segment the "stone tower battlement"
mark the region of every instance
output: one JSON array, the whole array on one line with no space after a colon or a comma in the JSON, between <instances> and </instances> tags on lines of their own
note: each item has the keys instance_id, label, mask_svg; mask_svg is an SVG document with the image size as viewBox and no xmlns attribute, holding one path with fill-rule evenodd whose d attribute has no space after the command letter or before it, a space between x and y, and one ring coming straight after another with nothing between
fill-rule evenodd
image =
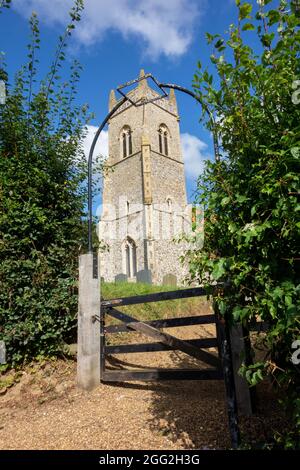
<instances>
[{"instance_id":1,"label":"stone tower battlement","mask_svg":"<svg viewBox=\"0 0 300 470\"><path fill-rule=\"evenodd\" d=\"M140 278L138 273L151 271L152 283L160 284L166 274L174 274L180 283L186 273L186 268L180 264L179 257L183 254L185 247L183 243L174 244L173 237L191 230L191 210L187 203L184 169L180 140L179 118L175 94L172 89L168 96L160 98L158 93L148 85L143 69L140 73L141 82L127 94L131 100L140 106L135 106L129 101L125 102L110 119L108 132L109 152L107 163L109 170L104 178L103 193L103 210L99 227L99 235L107 244L110 250L100 254L101 275L108 281L113 281L117 275L126 276L133 281ZM118 103L113 90L109 97L109 111ZM149 102L154 97L155 101Z\"/></svg>"}]
</instances>

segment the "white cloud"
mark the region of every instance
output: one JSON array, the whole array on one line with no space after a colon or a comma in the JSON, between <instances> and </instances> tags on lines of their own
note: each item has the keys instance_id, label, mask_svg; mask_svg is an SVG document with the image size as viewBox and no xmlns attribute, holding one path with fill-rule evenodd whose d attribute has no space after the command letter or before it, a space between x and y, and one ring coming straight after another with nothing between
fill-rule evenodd
<instances>
[{"instance_id":1,"label":"white cloud","mask_svg":"<svg viewBox=\"0 0 300 470\"><path fill-rule=\"evenodd\" d=\"M100 136L96 144L95 151L94 149L93 157L94 159L98 156L100 155L104 157L108 157L108 131L103 130L100 134ZM87 128L87 133L85 138L83 142L83 149L87 159L89 154L89 153L92 142L96 132L98 128L96 126L88 125Z\"/></svg>"},{"instance_id":2,"label":"white cloud","mask_svg":"<svg viewBox=\"0 0 300 470\"><path fill-rule=\"evenodd\" d=\"M161 54L173 57L180 56L186 52L192 40L194 27L204 9L207 0L174 0L170 1L156 0L86 0L82 20L76 28L75 35L80 44L87 46L93 45L102 40L107 32L111 30L119 32L126 39L134 37L141 42L146 54L154 59ZM27 17L33 11L37 12L42 21L50 25L57 24L66 24L70 7L74 2L71 0L14 0L13 5L18 12Z\"/></svg>"},{"instance_id":3,"label":"white cloud","mask_svg":"<svg viewBox=\"0 0 300 470\"><path fill-rule=\"evenodd\" d=\"M207 151L208 145L197 137L188 133L182 133L181 136L182 151L183 153L185 169L185 173L187 178L192 180L196 180L203 171L204 167L204 161L211 158L211 155Z\"/></svg>"}]
</instances>

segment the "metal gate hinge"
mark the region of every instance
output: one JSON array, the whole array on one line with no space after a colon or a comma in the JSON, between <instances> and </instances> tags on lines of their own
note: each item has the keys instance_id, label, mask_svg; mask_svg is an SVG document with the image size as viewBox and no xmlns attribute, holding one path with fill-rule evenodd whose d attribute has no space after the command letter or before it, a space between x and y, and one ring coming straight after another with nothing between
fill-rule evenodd
<instances>
[{"instance_id":1,"label":"metal gate hinge","mask_svg":"<svg viewBox=\"0 0 300 470\"><path fill-rule=\"evenodd\" d=\"M92 318L92 322L95 323L97 321L101 322L100 321L100 316L96 315L93 315Z\"/></svg>"}]
</instances>

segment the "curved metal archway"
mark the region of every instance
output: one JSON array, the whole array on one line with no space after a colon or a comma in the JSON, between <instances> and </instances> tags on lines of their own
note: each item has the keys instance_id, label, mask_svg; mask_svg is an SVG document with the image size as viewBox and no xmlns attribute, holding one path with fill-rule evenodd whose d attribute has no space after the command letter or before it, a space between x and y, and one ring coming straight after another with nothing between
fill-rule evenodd
<instances>
[{"instance_id":1,"label":"curved metal archway","mask_svg":"<svg viewBox=\"0 0 300 470\"><path fill-rule=\"evenodd\" d=\"M96 144L102 131L109 120L122 105L127 101L128 101L135 106L139 106L162 98L168 96L165 89L174 89L189 95L195 99L199 103L200 103L206 113L207 113L212 124L215 158L218 162L220 157L219 150L218 138L215 126L215 120L213 115L209 108L204 105L196 94L187 88L175 84L165 83L161 83L156 80L152 74L148 73L143 76L126 83L118 87L117 90L122 96L120 100L107 115L99 127L95 135L90 148L88 159L88 252L92 253L93 249L92 248L92 204L93 200L92 195L92 171L93 155ZM138 103L133 102L123 91L124 88L132 85L148 78L152 79L157 86L161 89L163 95L156 98Z\"/></svg>"}]
</instances>

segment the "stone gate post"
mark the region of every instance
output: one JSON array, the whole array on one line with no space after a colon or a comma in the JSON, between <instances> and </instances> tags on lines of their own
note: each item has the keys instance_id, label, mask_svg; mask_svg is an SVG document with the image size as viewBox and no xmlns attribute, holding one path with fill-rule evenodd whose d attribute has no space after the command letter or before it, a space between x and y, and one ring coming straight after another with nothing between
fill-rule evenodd
<instances>
[{"instance_id":1,"label":"stone gate post","mask_svg":"<svg viewBox=\"0 0 300 470\"><path fill-rule=\"evenodd\" d=\"M79 256L79 288L78 323L78 337L77 360L77 383L79 387L87 390L91 390L100 384L100 330L99 321L95 321L95 315L99 318L100 312L100 274L98 269L94 269L94 257L93 252Z\"/></svg>"}]
</instances>

